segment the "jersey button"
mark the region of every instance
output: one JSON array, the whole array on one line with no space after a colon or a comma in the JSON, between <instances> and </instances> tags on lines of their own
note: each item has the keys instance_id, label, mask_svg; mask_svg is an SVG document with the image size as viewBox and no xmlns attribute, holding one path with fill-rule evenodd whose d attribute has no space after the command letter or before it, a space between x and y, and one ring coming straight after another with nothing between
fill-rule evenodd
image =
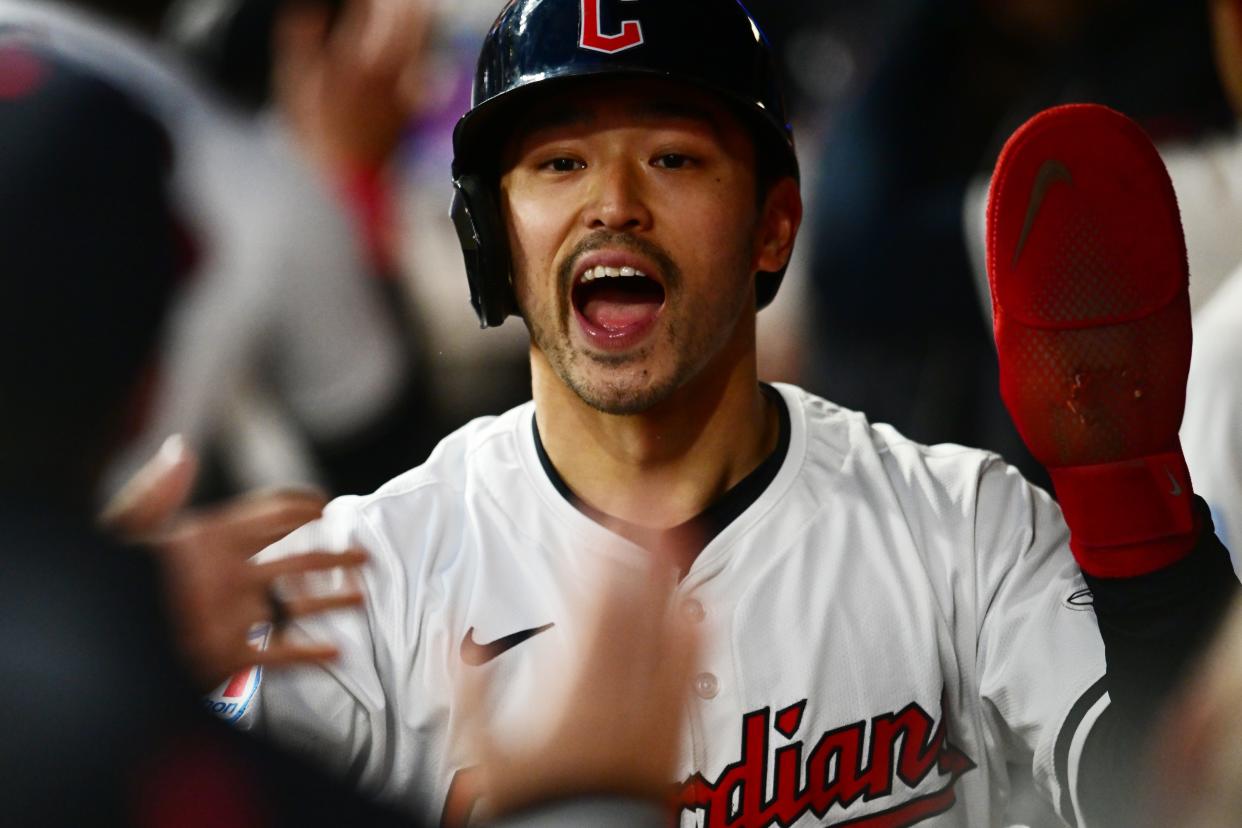
<instances>
[{"instance_id":1,"label":"jersey button","mask_svg":"<svg viewBox=\"0 0 1242 828\"><path fill-rule=\"evenodd\" d=\"M717 677L713 673L704 672L695 677L694 682L694 690L697 695L702 698L708 700L715 698L719 691L719 685Z\"/></svg>"},{"instance_id":2,"label":"jersey button","mask_svg":"<svg viewBox=\"0 0 1242 828\"><path fill-rule=\"evenodd\" d=\"M704 620L706 613L702 603L695 599L688 599L681 604L682 613L686 619L695 624L700 623Z\"/></svg>"}]
</instances>

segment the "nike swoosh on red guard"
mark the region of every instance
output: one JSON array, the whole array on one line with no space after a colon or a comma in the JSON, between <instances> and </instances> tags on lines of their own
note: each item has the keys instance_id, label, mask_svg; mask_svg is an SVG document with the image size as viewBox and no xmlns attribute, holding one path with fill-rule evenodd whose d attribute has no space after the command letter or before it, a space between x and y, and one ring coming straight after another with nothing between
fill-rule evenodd
<instances>
[{"instance_id":1,"label":"nike swoosh on red guard","mask_svg":"<svg viewBox=\"0 0 1242 828\"><path fill-rule=\"evenodd\" d=\"M1189 477L1177 438L1183 411L1191 342L1186 250L1174 191L1158 153L1142 130L1122 114L1097 105L1070 105L1047 110L1024 124L1005 145L993 177L988 210L988 267L1002 396L1028 448L1049 470L1072 534L1071 545L1086 570L1100 575L1131 575L1161 567L1187 551L1183 537L1195 529ZM1088 554L1089 548L1128 548L1125 557ZM1173 545L1152 542L1177 536Z\"/></svg>"}]
</instances>

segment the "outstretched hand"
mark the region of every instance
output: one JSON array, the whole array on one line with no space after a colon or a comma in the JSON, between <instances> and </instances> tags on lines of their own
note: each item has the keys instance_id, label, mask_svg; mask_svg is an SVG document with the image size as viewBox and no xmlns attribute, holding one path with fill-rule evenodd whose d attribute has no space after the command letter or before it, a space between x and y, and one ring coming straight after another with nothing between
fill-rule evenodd
<instances>
[{"instance_id":1,"label":"outstretched hand","mask_svg":"<svg viewBox=\"0 0 1242 828\"><path fill-rule=\"evenodd\" d=\"M418 104L434 4L428 0L347 0L337 20L331 22L327 4L287 4L276 25L275 92L277 104L306 150L329 170L378 168L388 161L400 138L401 131Z\"/></svg>"},{"instance_id":2,"label":"outstretched hand","mask_svg":"<svg viewBox=\"0 0 1242 828\"><path fill-rule=\"evenodd\" d=\"M206 690L254 663L269 666L330 660L338 654L330 644L290 641L281 633L284 620L362 604L363 596L354 586L319 595L289 591L289 583L303 575L337 569L354 570L367 560L363 549L344 552L313 551L258 565L250 560L255 554L321 514L327 500L320 493L292 490L249 493L218 507L195 512L185 508L198 467L197 457L180 438L172 438L129 482L105 510L101 519L104 526L126 540L149 547L158 557L164 572L168 604L178 641L195 679ZM250 629L264 622L275 626L264 651L254 650L248 641Z\"/></svg>"},{"instance_id":3,"label":"outstretched hand","mask_svg":"<svg viewBox=\"0 0 1242 828\"><path fill-rule=\"evenodd\" d=\"M540 704L550 721L529 730L543 734L529 743L501 745L484 714L488 689L480 673L467 673L460 703L465 711L468 740L478 763L478 790L490 816L509 814L541 802L587 795L618 795L667 802L682 744L686 708L699 645L696 630L671 607L676 571L660 562L653 562L643 571L608 563L596 590L588 591L576 615L582 622L583 637L563 655L561 664L550 665L541 673L552 678Z\"/></svg>"}]
</instances>

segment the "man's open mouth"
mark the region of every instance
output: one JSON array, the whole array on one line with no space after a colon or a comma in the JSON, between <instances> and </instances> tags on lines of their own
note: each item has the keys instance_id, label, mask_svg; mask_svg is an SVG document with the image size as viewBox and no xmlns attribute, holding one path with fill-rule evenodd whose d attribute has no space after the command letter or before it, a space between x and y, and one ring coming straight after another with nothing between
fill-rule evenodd
<instances>
[{"instance_id":1,"label":"man's open mouth","mask_svg":"<svg viewBox=\"0 0 1242 828\"><path fill-rule=\"evenodd\" d=\"M613 267L600 265L586 269L575 281L572 293L572 301L579 315L591 328L608 335L620 335L651 323L665 302L665 289L660 282L643 271L631 266Z\"/></svg>"}]
</instances>

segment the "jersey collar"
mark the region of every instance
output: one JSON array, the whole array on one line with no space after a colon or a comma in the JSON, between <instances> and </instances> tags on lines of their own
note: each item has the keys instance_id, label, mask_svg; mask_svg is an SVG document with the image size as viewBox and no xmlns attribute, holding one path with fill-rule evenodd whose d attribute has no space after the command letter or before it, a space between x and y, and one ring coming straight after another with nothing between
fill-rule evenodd
<instances>
[{"instance_id":1,"label":"jersey collar","mask_svg":"<svg viewBox=\"0 0 1242 828\"><path fill-rule=\"evenodd\" d=\"M789 452L791 423L789 407L782 395L770 385L761 384L764 395L777 406L779 418L779 434L776 447L756 468L697 516L669 530L651 530L626 523L633 537L649 537L650 541L640 545L675 550L682 576L686 575L702 550L758 500L776 478ZM571 490L552 463L541 440L536 418L531 416L531 426L535 449L541 467L548 480L560 496L576 510L599 525L606 519L620 523L626 522L609 516L585 503Z\"/></svg>"}]
</instances>

